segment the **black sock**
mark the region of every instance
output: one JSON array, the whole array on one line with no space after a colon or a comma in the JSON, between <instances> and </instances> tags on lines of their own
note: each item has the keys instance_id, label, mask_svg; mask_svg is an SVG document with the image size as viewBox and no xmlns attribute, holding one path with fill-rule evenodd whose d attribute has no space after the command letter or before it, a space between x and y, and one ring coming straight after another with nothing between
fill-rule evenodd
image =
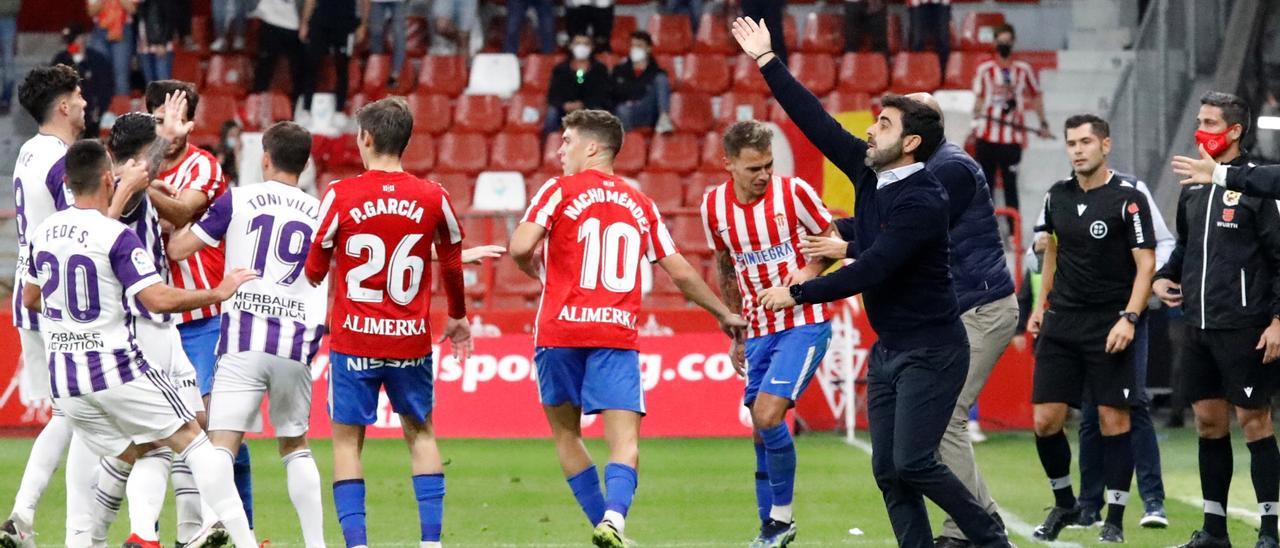
<instances>
[{"instance_id":1,"label":"black sock","mask_svg":"<svg viewBox=\"0 0 1280 548\"><path fill-rule=\"evenodd\" d=\"M1128 498L1134 470L1131 436L1129 431L1118 435L1102 436L1104 482L1107 510L1106 523L1123 526L1123 517Z\"/></svg>"},{"instance_id":2,"label":"black sock","mask_svg":"<svg viewBox=\"0 0 1280 548\"><path fill-rule=\"evenodd\" d=\"M1251 474L1261 517L1260 534L1265 534L1277 537L1277 499L1280 499L1280 450L1274 436L1270 436L1247 444L1251 454Z\"/></svg>"},{"instance_id":3,"label":"black sock","mask_svg":"<svg viewBox=\"0 0 1280 548\"><path fill-rule=\"evenodd\" d=\"M1216 537L1227 537L1227 531L1225 510L1233 469L1233 459L1230 435L1215 439L1199 437L1199 464L1202 495L1205 502L1203 528L1208 533Z\"/></svg>"},{"instance_id":4,"label":"black sock","mask_svg":"<svg viewBox=\"0 0 1280 548\"><path fill-rule=\"evenodd\" d=\"M1055 497L1055 505L1064 508L1071 508L1075 506L1075 497L1072 489L1070 475L1071 452L1068 439L1062 430L1055 434L1043 437L1036 436L1036 445L1040 460L1048 478Z\"/></svg>"}]
</instances>

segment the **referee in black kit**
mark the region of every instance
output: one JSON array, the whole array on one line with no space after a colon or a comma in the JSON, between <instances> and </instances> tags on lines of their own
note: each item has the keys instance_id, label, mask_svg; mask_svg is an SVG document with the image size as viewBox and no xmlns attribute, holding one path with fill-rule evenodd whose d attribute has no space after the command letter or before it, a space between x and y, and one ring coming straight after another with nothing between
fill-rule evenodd
<instances>
[{"instance_id":1,"label":"referee in black kit","mask_svg":"<svg viewBox=\"0 0 1280 548\"><path fill-rule=\"evenodd\" d=\"M1123 543L1123 517L1134 469L1129 416L1130 398L1137 390L1130 346L1140 314L1145 310L1154 271L1156 245L1147 200L1135 187L1111 177L1107 170L1097 168L1096 159L1104 157L1110 148L1109 125L1097 116L1086 114L1069 117L1065 124L1066 143L1075 171L1074 177L1055 183L1046 194L1042 227L1035 230L1051 234L1045 253L1043 277L1046 307L1033 311L1027 330L1037 336L1032 396L1037 450L1055 497L1055 505L1033 535L1038 540L1053 541L1065 526L1077 522L1080 511L1072 489L1070 475L1071 451L1063 426L1070 406L1079 406L1084 398L1098 405L1103 452L1103 478L1108 514L1098 537L1101 543Z\"/></svg>"}]
</instances>

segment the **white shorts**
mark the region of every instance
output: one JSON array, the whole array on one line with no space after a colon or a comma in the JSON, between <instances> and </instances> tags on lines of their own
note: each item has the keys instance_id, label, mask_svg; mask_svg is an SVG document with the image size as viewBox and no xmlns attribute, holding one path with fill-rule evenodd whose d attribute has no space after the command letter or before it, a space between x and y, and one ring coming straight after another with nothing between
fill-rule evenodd
<instances>
[{"instance_id":1,"label":"white shorts","mask_svg":"<svg viewBox=\"0 0 1280 548\"><path fill-rule=\"evenodd\" d=\"M127 383L96 392L72 397L57 398L56 403L70 421L75 431L95 453L101 456L118 456L132 444L149 443L169 437L187 422L194 420L195 416L177 397L177 390L165 372L157 369L151 369L144 374Z\"/></svg>"},{"instance_id":2,"label":"white shorts","mask_svg":"<svg viewBox=\"0 0 1280 548\"><path fill-rule=\"evenodd\" d=\"M178 391L179 396L188 409L198 413L205 410L197 381L196 372L182 346L180 333L175 325L156 322L138 317L135 324L135 339L146 360L151 367L166 372Z\"/></svg>"},{"instance_id":3,"label":"white shorts","mask_svg":"<svg viewBox=\"0 0 1280 548\"><path fill-rule=\"evenodd\" d=\"M18 328L22 354L22 359L19 377L20 398L26 405L51 398L51 390L49 372L49 359L46 353L43 339L40 331Z\"/></svg>"},{"instance_id":4,"label":"white shorts","mask_svg":"<svg viewBox=\"0 0 1280 548\"><path fill-rule=\"evenodd\" d=\"M277 437L297 437L305 435L308 430L312 400L312 381L309 367L303 363L263 352L248 351L224 354L218 359L210 401L208 431L223 430L242 432L262 432L261 406L264 395L268 397L269 417Z\"/></svg>"}]
</instances>

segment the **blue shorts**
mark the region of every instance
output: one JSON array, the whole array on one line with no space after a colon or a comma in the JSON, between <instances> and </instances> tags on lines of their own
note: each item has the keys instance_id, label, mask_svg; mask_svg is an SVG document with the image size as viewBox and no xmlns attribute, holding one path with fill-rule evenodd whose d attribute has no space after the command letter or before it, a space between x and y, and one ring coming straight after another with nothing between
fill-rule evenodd
<instances>
[{"instance_id":1,"label":"blue shorts","mask_svg":"<svg viewBox=\"0 0 1280 548\"><path fill-rule=\"evenodd\" d=\"M393 410L397 414L410 416L421 422L431 414L433 406L433 373L431 356L409 359L369 358L348 355L330 350L328 401L328 412L333 422L351 425L372 425L376 420L380 389L385 388Z\"/></svg>"},{"instance_id":2,"label":"blue shorts","mask_svg":"<svg viewBox=\"0 0 1280 548\"><path fill-rule=\"evenodd\" d=\"M797 399L808 385L827 351L832 332L830 322L799 326L776 333L748 339L744 345L747 364L747 378L743 401L745 406L751 406L760 391L793 401Z\"/></svg>"},{"instance_id":3,"label":"blue shorts","mask_svg":"<svg viewBox=\"0 0 1280 548\"><path fill-rule=\"evenodd\" d=\"M221 327L221 315L197 320L177 325L183 348L189 360L195 368L198 386L202 396L208 396L212 390L214 375L216 368L217 357L216 350L220 335Z\"/></svg>"},{"instance_id":4,"label":"blue shorts","mask_svg":"<svg viewBox=\"0 0 1280 548\"><path fill-rule=\"evenodd\" d=\"M539 347L534 350L540 401L543 405L554 406L570 402L587 414L594 414L606 410L627 410L645 414L644 399L638 351L604 348Z\"/></svg>"}]
</instances>

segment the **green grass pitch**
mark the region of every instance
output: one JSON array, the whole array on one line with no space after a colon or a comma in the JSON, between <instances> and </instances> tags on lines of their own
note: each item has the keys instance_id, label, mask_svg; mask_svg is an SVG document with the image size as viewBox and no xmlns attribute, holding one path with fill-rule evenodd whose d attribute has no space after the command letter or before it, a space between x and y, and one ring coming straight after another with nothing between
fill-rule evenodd
<instances>
[{"instance_id":1,"label":"green grass pitch","mask_svg":"<svg viewBox=\"0 0 1280 548\"><path fill-rule=\"evenodd\" d=\"M444 543L450 546L588 546L591 532L562 478L550 440L445 440L440 443L448 464ZM640 485L628 522L628 534L641 546L744 546L756 532L753 477L754 455L747 439L644 439L641 443ZM864 451L830 434L805 434L797 439L799 458L795 514L800 528L796 546L893 545L893 535ZM990 442L977 446L979 464L1011 528L1012 540L1022 546L1037 545L1026 536L1052 500L1029 433L992 434ZM369 440L365 451L370 545L417 547L418 527L405 446L400 440ZM1126 537L1131 546L1171 546L1185 541L1200 522L1196 437L1192 428L1160 432L1171 528L1163 531L1139 528L1140 507L1131 508L1126 517ZM252 441L257 535L274 547L301 546L296 516L287 496L284 475L273 440ZM1251 545L1256 537L1256 507L1249 478L1248 452L1236 434L1236 465L1230 504L1233 509L1230 534L1236 544ZM37 519L37 542L43 546L62 545L65 497L61 469L41 502ZM2 439L0 449L0 513L9 509L25 462L30 439ZM328 442L318 441L313 447L326 486L324 496L326 539L330 546L343 546L328 485L332 468ZM1067 529L1059 542L1086 545L1096 544L1097 529ZM171 545L174 519L170 505L161 519L162 538ZM110 537L116 546L128 533L123 509ZM588 443L597 459L606 456L602 442ZM931 506L936 535L941 512Z\"/></svg>"}]
</instances>

